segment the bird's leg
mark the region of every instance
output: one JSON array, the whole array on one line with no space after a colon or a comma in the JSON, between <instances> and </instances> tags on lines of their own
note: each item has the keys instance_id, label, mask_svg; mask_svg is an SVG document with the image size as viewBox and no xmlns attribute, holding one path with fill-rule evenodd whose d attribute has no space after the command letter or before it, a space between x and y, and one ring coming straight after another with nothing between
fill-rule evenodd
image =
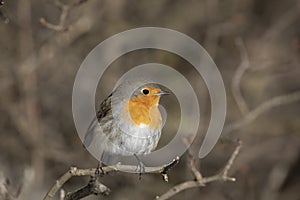
<instances>
[{"instance_id":1,"label":"bird's leg","mask_svg":"<svg viewBox=\"0 0 300 200\"><path fill-rule=\"evenodd\" d=\"M142 172L143 174L145 171L145 165L139 158L135 153L134 156L137 160L138 162L138 163L136 171L140 170L139 171L139 179L141 179Z\"/></svg>"},{"instance_id":2,"label":"bird's leg","mask_svg":"<svg viewBox=\"0 0 300 200\"><path fill-rule=\"evenodd\" d=\"M101 161L102 160L99 160L95 173L95 175L98 175L103 176L105 173L103 169L102 170L103 164Z\"/></svg>"}]
</instances>

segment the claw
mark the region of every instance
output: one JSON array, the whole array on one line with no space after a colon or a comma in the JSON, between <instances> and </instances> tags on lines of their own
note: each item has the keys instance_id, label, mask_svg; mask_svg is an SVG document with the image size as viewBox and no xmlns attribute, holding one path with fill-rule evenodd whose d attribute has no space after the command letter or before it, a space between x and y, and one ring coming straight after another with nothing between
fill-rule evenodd
<instances>
[{"instance_id":1,"label":"claw","mask_svg":"<svg viewBox=\"0 0 300 200\"><path fill-rule=\"evenodd\" d=\"M145 165L139 158L135 153L134 155L136 159L137 159L138 163L136 170L137 171L139 171L139 180L141 180L142 174L143 173L145 172Z\"/></svg>"},{"instance_id":2,"label":"claw","mask_svg":"<svg viewBox=\"0 0 300 200\"><path fill-rule=\"evenodd\" d=\"M102 167L103 167L102 163L103 162L99 161L95 172L95 175L98 175L103 176L105 173Z\"/></svg>"}]
</instances>

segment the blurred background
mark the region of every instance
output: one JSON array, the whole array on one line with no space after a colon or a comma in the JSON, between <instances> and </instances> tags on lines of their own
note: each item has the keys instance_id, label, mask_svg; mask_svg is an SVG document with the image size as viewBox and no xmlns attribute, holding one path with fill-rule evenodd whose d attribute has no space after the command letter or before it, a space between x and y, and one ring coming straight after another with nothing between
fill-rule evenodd
<instances>
[{"instance_id":1,"label":"blurred background","mask_svg":"<svg viewBox=\"0 0 300 200\"><path fill-rule=\"evenodd\" d=\"M70 167L89 168L97 166L97 161L84 149L75 129L72 116L72 90L74 79L82 61L92 49L102 41L116 33L137 27L154 26L169 28L182 32L199 42L209 53L219 68L225 84L227 95L227 117L222 137L213 150L205 159L197 160L197 166L204 176L214 175L220 171L236 147L235 139L241 139L244 147L229 173L237 178L237 182L214 182L204 187L187 190L176 195L171 199L198 199L223 200L227 199L300 200L300 150L300 53L300 4L298 0L275 1L267 0L192 0L188 1L172 0L149 1L95 0L78 1L72 0L61 1L65 6L61 6L59 1L43 0L20 1L12 0L1 1L0 8L0 177L0 199L42 199L57 178L67 171ZM154 50L141 50L124 55L116 60L105 73L99 84L99 91L96 98L99 102L109 94L117 80L133 66L150 62L157 62L171 66L185 75L197 92L201 109L201 121L198 136L191 149L196 157L210 119L210 98L203 80L186 61L171 53ZM140 181L136 175L117 173L103 177L102 182L113 191L106 199L153 199L177 184L194 178L186 164L187 156L182 156L179 164L169 172L169 183L164 182L160 175L144 175ZM168 120L159 145L163 146L172 138L177 130L180 116L177 99L162 100L172 114L168 114ZM87 184L89 177L79 177L70 179L62 188L67 191L72 191ZM85 199L104 198L91 196Z\"/></svg>"}]
</instances>

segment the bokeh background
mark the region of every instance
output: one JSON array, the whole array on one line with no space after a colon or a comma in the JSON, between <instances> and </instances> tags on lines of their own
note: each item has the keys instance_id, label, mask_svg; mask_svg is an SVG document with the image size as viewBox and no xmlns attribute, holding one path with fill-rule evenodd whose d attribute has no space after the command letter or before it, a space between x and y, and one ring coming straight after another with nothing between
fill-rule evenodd
<instances>
[{"instance_id":1,"label":"bokeh background","mask_svg":"<svg viewBox=\"0 0 300 200\"><path fill-rule=\"evenodd\" d=\"M95 46L113 34L133 28L148 26L155 26L173 29L188 35L200 43L208 51L220 70L226 87L228 106L226 122L222 137L211 153L204 159L197 161L197 166L204 176L216 174L222 169L236 146L235 139L241 139L244 145L241 152L229 173L237 178L237 182L215 182L204 187L187 190L176 195L171 199L200 199L221 200L230 199L263 200L300 200L300 150L300 68L299 64L300 42L300 4L298 0L275 1L267 0L194 0L186 1L174 0L146 1L130 0L88 0L69 7L68 15L61 17L61 9L51 0L36 0L26 1L6 0L0 9L0 199L5 199L4 191L9 190L9 199L42 199L56 179L72 166L83 168L96 167L97 161L83 148L74 126L71 107L72 88L76 73L82 61ZM134 66L150 62L157 62L172 66L186 76L197 92L201 108L201 122L198 136L191 149L196 156L210 119L210 101L208 92L201 78L187 62L168 52L149 50L142 50L122 56L111 65L100 82L96 98L99 102L107 96L120 76ZM169 174L169 183L165 183L159 175L144 175L140 181L136 175L117 173L103 177L103 181L112 191L106 199L153 199L177 184L194 178L186 164L187 157L183 155L180 162ZM178 102L172 98L163 102L170 112L160 145L166 144L173 136L178 126ZM88 177L78 177L70 180L63 188L68 192L84 186L88 181ZM67 5L74 4L75 0L61 1ZM46 22L58 25L51 28ZM85 199L104 198L91 196Z\"/></svg>"}]
</instances>

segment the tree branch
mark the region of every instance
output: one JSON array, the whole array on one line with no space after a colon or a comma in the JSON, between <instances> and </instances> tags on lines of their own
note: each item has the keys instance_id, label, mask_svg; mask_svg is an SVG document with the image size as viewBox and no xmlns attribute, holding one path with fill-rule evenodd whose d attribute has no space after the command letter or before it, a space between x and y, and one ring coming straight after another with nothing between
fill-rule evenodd
<instances>
[{"instance_id":1,"label":"tree branch","mask_svg":"<svg viewBox=\"0 0 300 200\"><path fill-rule=\"evenodd\" d=\"M193 181L187 181L179 184L173 187L165 193L163 195L159 196L156 197L156 200L164 200L168 199L182 191L196 187L201 187L206 186L204 185L211 182L220 181L236 181L236 179L227 175L241 149L242 143L241 141L238 141L238 145L232 154L230 158L225 166L221 172L221 173L208 177L202 177ZM190 167L190 169L194 174L194 169ZM201 173L197 170L199 174ZM190 158L193 159L195 158Z\"/></svg>"},{"instance_id":2,"label":"tree branch","mask_svg":"<svg viewBox=\"0 0 300 200\"><path fill-rule=\"evenodd\" d=\"M249 69L250 65L248 54L243 41L241 38L237 38L236 41L236 45L239 49L241 56L241 62L234 74L231 84L232 93L235 100L241 113L244 115L248 113L249 111L249 109L241 92L241 87L240 89L241 81L241 80L246 71Z\"/></svg>"},{"instance_id":3,"label":"tree branch","mask_svg":"<svg viewBox=\"0 0 300 200\"><path fill-rule=\"evenodd\" d=\"M188 148L188 165L196 180L199 181L203 178L201 172L197 170L196 165L196 160L190 148ZM181 139L186 146L190 146L190 145L194 139L190 137L191 138L185 137Z\"/></svg>"},{"instance_id":4,"label":"tree branch","mask_svg":"<svg viewBox=\"0 0 300 200\"><path fill-rule=\"evenodd\" d=\"M84 3L89 0L78 0L71 4L65 4L60 1L60 0L56 0L52 3L61 10L61 13L59 19L59 23L57 24L53 24L49 22L44 18L43 17L39 19L40 24L44 26L49 29L56 31L66 31L70 30L71 26L69 25L67 26L66 24L67 18L71 9Z\"/></svg>"},{"instance_id":5,"label":"tree branch","mask_svg":"<svg viewBox=\"0 0 300 200\"><path fill-rule=\"evenodd\" d=\"M223 133L223 134L227 134L240 128L249 124L259 117L259 116L275 107L292 103L298 101L300 101L300 91L297 91L292 93L275 97L263 103L256 108L251 111L242 118L239 120L230 124L224 128Z\"/></svg>"},{"instance_id":6,"label":"tree branch","mask_svg":"<svg viewBox=\"0 0 300 200\"><path fill-rule=\"evenodd\" d=\"M83 169L79 169L75 167L71 167L70 170L60 177L48 192L44 198L44 200L51 200L62 186L70 179L75 176L94 176L95 174L96 168ZM166 174L168 170L176 165L179 161L179 157L177 157L171 162L163 166L157 167L145 167L143 174L162 174L165 181L167 180L166 178ZM111 172L117 172L136 173L137 171L136 172L137 167L132 165L125 165L117 164L115 165L102 167L102 171L105 175ZM103 190L104 185L100 184L95 181L91 186L86 186L90 188L88 188L84 187L82 192L86 192L86 190L88 190L93 194L95 187L101 186L102 188L100 191L104 192L108 190ZM73 192L77 194L78 191ZM67 194L66 199L68 196Z\"/></svg>"},{"instance_id":7,"label":"tree branch","mask_svg":"<svg viewBox=\"0 0 300 200\"><path fill-rule=\"evenodd\" d=\"M110 189L106 186L102 184L99 180L99 176L92 175L90 180L88 184L84 187L74 192L71 192L66 195L64 199L65 200L76 200L81 199L92 194L97 195L102 195L106 196L109 195L110 191Z\"/></svg>"}]
</instances>

